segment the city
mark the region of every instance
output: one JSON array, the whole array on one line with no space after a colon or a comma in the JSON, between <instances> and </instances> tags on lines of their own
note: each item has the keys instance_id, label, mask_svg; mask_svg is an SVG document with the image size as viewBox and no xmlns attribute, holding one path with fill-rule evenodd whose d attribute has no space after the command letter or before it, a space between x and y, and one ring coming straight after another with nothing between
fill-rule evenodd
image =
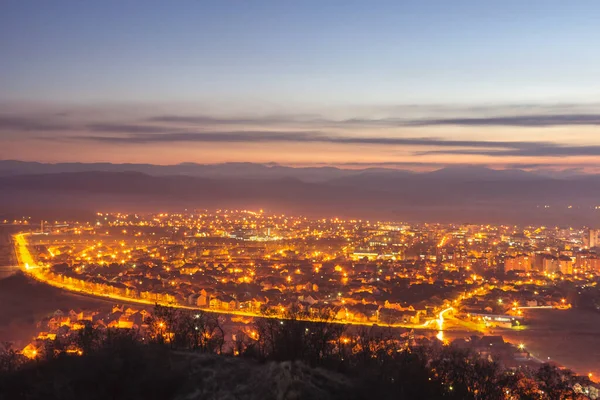
<instances>
[{"instance_id":1,"label":"city","mask_svg":"<svg viewBox=\"0 0 600 400\"><path fill-rule=\"evenodd\" d=\"M305 321L332 321L341 325L374 326L408 329L424 337L432 333L447 344L453 330L465 330L484 335L527 328L526 311L537 309L569 310L573 298L587 288L595 288L600 278L600 260L595 251L599 233L592 229L474 225L409 224L375 221L328 219L315 220L298 216L272 215L262 211L234 210L203 211L186 214L155 214L149 215L98 213L95 221L83 223L64 221L42 221L38 229L16 235L14 245L21 269L34 279L62 289L131 304L158 305L242 317L287 319L293 309ZM117 327L133 327L133 321L124 317L115 321ZM535 357L518 355L523 363L541 364ZM597 297L586 306L600 309ZM526 348L521 342L513 344L521 350Z\"/></svg>"},{"instance_id":2,"label":"city","mask_svg":"<svg viewBox=\"0 0 600 400\"><path fill-rule=\"evenodd\" d=\"M0 10L0 400L599 400L600 394L600 98L599 2L550 0L462 1L368 1L52 0L2 0Z\"/></svg>"}]
</instances>

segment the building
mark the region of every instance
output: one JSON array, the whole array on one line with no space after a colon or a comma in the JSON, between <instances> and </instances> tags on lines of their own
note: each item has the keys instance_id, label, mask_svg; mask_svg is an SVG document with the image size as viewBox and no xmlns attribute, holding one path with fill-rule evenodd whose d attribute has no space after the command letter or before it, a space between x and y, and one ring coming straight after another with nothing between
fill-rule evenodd
<instances>
[{"instance_id":1,"label":"building","mask_svg":"<svg viewBox=\"0 0 600 400\"><path fill-rule=\"evenodd\" d=\"M589 229L588 233L584 238L584 245L588 248L593 248L598 246L598 231L595 229Z\"/></svg>"},{"instance_id":2,"label":"building","mask_svg":"<svg viewBox=\"0 0 600 400\"><path fill-rule=\"evenodd\" d=\"M505 272L516 270L520 271L529 272L532 268L532 258L528 255L524 254L520 254L516 256L509 256L505 258L505 262L504 266Z\"/></svg>"},{"instance_id":3,"label":"building","mask_svg":"<svg viewBox=\"0 0 600 400\"><path fill-rule=\"evenodd\" d=\"M555 273L559 271L559 262L558 258L551 255L546 255L543 259L543 271L547 273Z\"/></svg>"},{"instance_id":4,"label":"building","mask_svg":"<svg viewBox=\"0 0 600 400\"><path fill-rule=\"evenodd\" d=\"M558 259L559 267L559 271L563 274L568 275L573 274L573 266L574 262L573 262L572 258L565 256L560 256Z\"/></svg>"}]
</instances>

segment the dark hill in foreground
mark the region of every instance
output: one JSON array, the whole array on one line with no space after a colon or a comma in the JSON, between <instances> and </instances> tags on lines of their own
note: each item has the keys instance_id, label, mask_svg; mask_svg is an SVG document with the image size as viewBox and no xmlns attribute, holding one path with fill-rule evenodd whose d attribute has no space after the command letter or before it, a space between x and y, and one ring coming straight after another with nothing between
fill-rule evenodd
<instances>
[{"instance_id":1,"label":"dark hill in foreground","mask_svg":"<svg viewBox=\"0 0 600 400\"><path fill-rule=\"evenodd\" d=\"M86 357L63 357L49 361L41 361L38 365L23 369L11 375L9 381L0 379L0 399L61 400L95 400L116 399L139 400L203 400L207 399L272 400L342 400L359 398L352 390L352 386L349 379L340 374L319 368L312 368L300 362L272 362L260 363L252 360L206 354L178 353L159 348L145 348L137 346L131 346L118 352L96 354Z\"/></svg>"}]
</instances>

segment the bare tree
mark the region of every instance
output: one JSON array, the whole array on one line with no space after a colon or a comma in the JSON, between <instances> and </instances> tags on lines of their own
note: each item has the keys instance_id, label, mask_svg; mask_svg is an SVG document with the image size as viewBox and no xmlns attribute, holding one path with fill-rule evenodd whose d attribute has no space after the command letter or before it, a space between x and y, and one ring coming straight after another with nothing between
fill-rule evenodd
<instances>
[{"instance_id":1,"label":"bare tree","mask_svg":"<svg viewBox=\"0 0 600 400\"><path fill-rule=\"evenodd\" d=\"M27 358L14 349L12 343L8 342L3 342L0 351L0 372L5 373L11 373L19 368L27 362Z\"/></svg>"}]
</instances>

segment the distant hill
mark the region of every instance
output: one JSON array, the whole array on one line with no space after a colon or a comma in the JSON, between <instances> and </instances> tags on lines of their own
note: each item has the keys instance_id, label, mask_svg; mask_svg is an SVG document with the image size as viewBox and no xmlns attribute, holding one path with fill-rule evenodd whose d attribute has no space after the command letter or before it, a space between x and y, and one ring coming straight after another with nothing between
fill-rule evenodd
<instances>
[{"instance_id":1,"label":"distant hill","mask_svg":"<svg viewBox=\"0 0 600 400\"><path fill-rule=\"evenodd\" d=\"M542 223L583 224L600 223L598 213L591 207L600 201L600 179L596 176L585 176L569 179L555 179L517 170L498 171L480 168L444 169L428 173L387 170L350 171L345 175L318 181L301 179L297 176L232 174L240 165L227 165L222 170L217 166L209 166L221 173L206 176L150 174L135 171L123 172L94 171L33 174L8 174L0 177L0 209L30 214L35 211L52 210L134 211L141 212L166 210L232 208L266 209L271 211L309 215L390 219L404 221L475 221L517 223L538 222Z\"/></svg>"},{"instance_id":2,"label":"distant hill","mask_svg":"<svg viewBox=\"0 0 600 400\"><path fill-rule=\"evenodd\" d=\"M206 164L184 163L173 165L133 164L91 163L43 163L8 160L0 160L0 176L8 176L32 174L45 174L87 172L138 172L154 176L160 176L183 175L196 177L217 178L268 179L287 178L294 178L307 182L324 182L336 179L343 180L347 178L356 177L360 180L372 177L393 178L410 176L443 178L463 180L501 180L537 178L552 176L517 169L497 170L480 166L465 165L445 167L432 172L418 173L406 170L389 168L374 168L352 169L332 167L292 167L275 164L239 163ZM586 175L571 173L565 177L585 177ZM557 173L555 179L564 176Z\"/></svg>"},{"instance_id":3,"label":"distant hill","mask_svg":"<svg viewBox=\"0 0 600 400\"><path fill-rule=\"evenodd\" d=\"M272 164L238 163L207 164L185 163L174 165L130 164L95 163L60 163L54 164L6 160L0 162L0 176L6 176L30 174L43 174L72 172L139 172L155 176L185 175L198 177L270 179L288 177L292 177L311 182L324 181L335 178L360 173L360 171L330 167L300 167L296 168Z\"/></svg>"}]
</instances>

